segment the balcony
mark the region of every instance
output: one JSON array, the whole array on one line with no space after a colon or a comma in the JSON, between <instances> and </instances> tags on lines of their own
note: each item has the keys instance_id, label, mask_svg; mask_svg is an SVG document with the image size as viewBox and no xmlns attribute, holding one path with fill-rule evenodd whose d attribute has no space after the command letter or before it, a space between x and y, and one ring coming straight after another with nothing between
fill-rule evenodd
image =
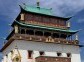
<instances>
[{"instance_id":1,"label":"balcony","mask_svg":"<svg viewBox=\"0 0 84 62\"><path fill-rule=\"evenodd\" d=\"M33 35L21 34L14 34L10 39L23 40L32 41L39 42L52 43L63 44L74 45L78 45L80 43L78 41L74 40L68 40L60 38L53 38L49 36L50 37L40 36Z\"/></svg>"},{"instance_id":2,"label":"balcony","mask_svg":"<svg viewBox=\"0 0 84 62\"><path fill-rule=\"evenodd\" d=\"M9 36L9 38L8 42L7 42L4 44L2 49L0 50L2 51L8 46L13 42L11 41L18 40L23 40L30 41L39 42L50 43L59 44L72 45L80 46L81 48L81 45L79 45L79 41L75 40L69 40L61 38L52 38L51 36L47 37L43 36L32 35L24 34L14 34L16 33L12 34L13 35Z\"/></svg>"},{"instance_id":3,"label":"balcony","mask_svg":"<svg viewBox=\"0 0 84 62\"><path fill-rule=\"evenodd\" d=\"M44 56L40 56L34 59L36 59L36 62L71 62L71 58L65 57L54 57Z\"/></svg>"}]
</instances>

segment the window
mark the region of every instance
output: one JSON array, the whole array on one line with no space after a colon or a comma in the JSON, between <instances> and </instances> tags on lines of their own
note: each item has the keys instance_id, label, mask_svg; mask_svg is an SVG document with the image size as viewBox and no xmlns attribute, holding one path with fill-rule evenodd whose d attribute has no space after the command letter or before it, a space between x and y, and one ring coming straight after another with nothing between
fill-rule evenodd
<instances>
[{"instance_id":1,"label":"window","mask_svg":"<svg viewBox=\"0 0 84 62\"><path fill-rule=\"evenodd\" d=\"M34 31L32 30L26 30L26 34L33 35L34 35Z\"/></svg>"},{"instance_id":2,"label":"window","mask_svg":"<svg viewBox=\"0 0 84 62\"><path fill-rule=\"evenodd\" d=\"M43 32L39 31L37 31L36 30L35 35L39 36L43 36Z\"/></svg>"},{"instance_id":3,"label":"window","mask_svg":"<svg viewBox=\"0 0 84 62\"><path fill-rule=\"evenodd\" d=\"M32 53L34 52L29 50L28 53L28 58L31 59L32 59Z\"/></svg>"},{"instance_id":4,"label":"window","mask_svg":"<svg viewBox=\"0 0 84 62\"><path fill-rule=\"evenodd\" d=\"M53 35L53 38L59 38L59 33L53 33L52 37Z\"/></svg>"},{"instance_id":5,"label":"window","mask_svg":"<svg viewBox=\"0 0 84 62\"><path fill-rule=\"evenodd\" d=\"M7 53L6 56L7 57L8 57Z\"/></svg>"},{"instance_id":6,"label":"window","mask_svg":"<svg viewBox=\"0 0 84 62\"><path fill-rule=\"evenodd\" d=\"M71 57L71 53L67 53L67 57Z\"/></svg>"},{"instance_id":7,"label":"window","mask_svg":"<svg viewBox=\"0 0 84 62\"><path fill-rule=\"evenodd\" d=\"M58 51L57 56L61 56L61 53L59 52Z\"/></svg>"},{"instance_id":8,"label":"window","mask_svg":"<svg viewBox=\"0 0 84 62\"><path fill-rule=\"evenodd\" d=\"M42 51L39 52L40 55L44 55L44 52Z\"/></svg>"},{"instance_id":9,"label":"window","mask_svg":"<svg viewBox=\"0 0 84 62\"><path fill-rule=\"evenodd\" d=\"M44 36L49 37L47 36L51 36L51 33L50 32L46 32L45 31Z\"/></svg>"},{"instance_id":10,"label":"window","mask_svg":"<svg viewBox=\"0 0 84 62\"><path fill-rule=\"evenodd\" d=\"M21 34L25 34L25 29L21 29Z\"/></svg>"}]
</instances>

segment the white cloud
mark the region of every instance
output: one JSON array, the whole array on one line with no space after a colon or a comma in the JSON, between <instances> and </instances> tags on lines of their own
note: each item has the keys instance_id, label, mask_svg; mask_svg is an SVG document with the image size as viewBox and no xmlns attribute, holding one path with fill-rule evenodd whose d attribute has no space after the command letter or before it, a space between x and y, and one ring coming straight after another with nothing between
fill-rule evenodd
<instances>
[{"instance_id":1,"label":"white cloud","mask_svg":"<svg viewBox=\"0 0 84 62\"><path fill-rule=\"evenodd\" d=\"M51 0L54 1L48 4L47 2L47 6L50 7L52 7L55 12L55 14L61 16L61 15L64 16L68 15L72 15L76 13L84 8L84 0L58 0L60 1L56 0Z\"/></svg>"}]
</instances>

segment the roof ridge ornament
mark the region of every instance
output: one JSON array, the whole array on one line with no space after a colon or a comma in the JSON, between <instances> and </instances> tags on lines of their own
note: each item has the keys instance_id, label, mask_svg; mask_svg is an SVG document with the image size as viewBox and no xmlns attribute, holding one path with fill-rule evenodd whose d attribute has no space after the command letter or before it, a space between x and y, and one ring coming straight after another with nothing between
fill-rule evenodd
<instances>
[{"instance_id":1,"label":"roof ridge ornament","mask_svg":"<svg viewBox=\"0 0 84 62\"><path fill-rule=\"evenodd\" d=\"M37 8L40 8L40 2L41 1L37 0Z\"/></svg>"},{"instance_id":2,"label":"roof ridge ornament","mask_svg":"<svg viewBox=\"0 0 84 62\"><path fill-rule=\"evenodd\" d=\"M24 9L26 8L26 3L23 3L24 7L23 5Z\"/></svg>"}]
</instances>

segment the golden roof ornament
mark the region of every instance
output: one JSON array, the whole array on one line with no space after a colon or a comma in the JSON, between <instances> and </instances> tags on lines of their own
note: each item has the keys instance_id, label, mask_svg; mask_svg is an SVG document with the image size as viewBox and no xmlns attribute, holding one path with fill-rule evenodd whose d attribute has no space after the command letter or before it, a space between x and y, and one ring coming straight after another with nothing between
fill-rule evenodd
<instances>
[{"instance_id":1,"label":"golden roof ornament","mask_svg":"<svg viewBox=\"0 0 84 62\"><path fill-rule=\"evenodd\" d=\"M37 0L37 8L40 8L40 2L41 1Z\"/></svg>"}]
</instances>

